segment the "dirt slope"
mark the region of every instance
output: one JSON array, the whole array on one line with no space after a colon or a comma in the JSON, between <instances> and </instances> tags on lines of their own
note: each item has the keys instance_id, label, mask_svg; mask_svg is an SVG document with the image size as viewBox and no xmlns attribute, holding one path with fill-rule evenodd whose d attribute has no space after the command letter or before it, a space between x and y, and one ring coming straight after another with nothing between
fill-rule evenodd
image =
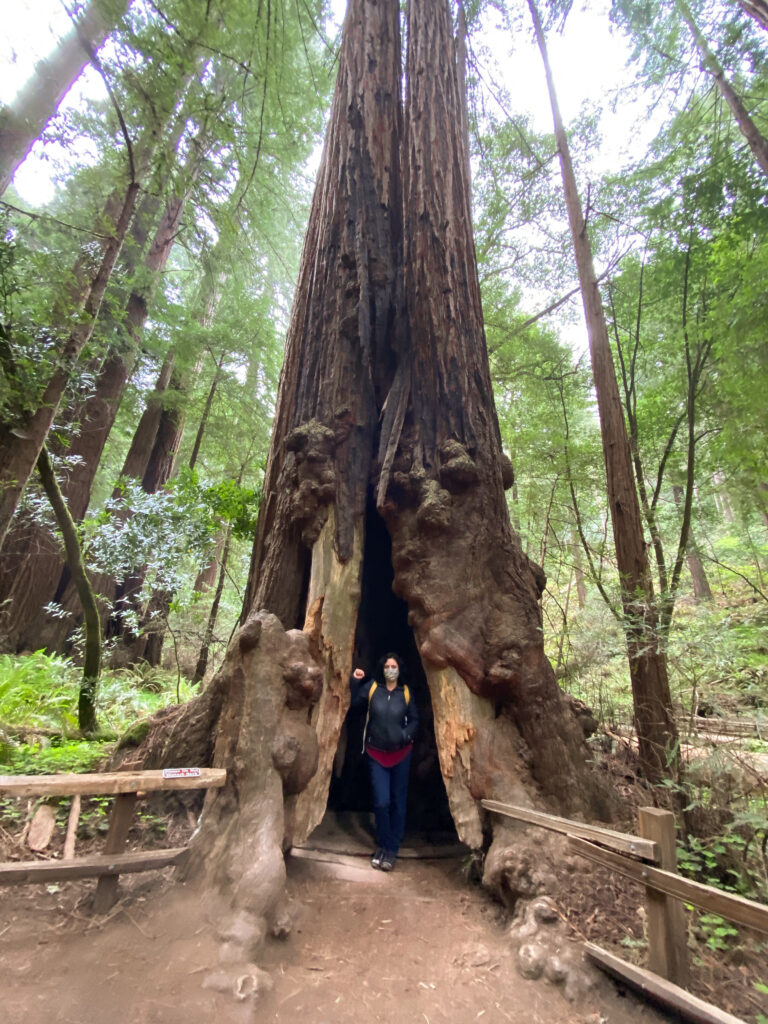
<instances>
[{"instance_id":1,"label":"dirt slope","mask_svg":"<svg viewBox=\"0 0 768 1024\"><path fill-rule=\"evenodd\" d=\"M3 1024L102 1024L116 1017L134 1024L209 1024L245 1024L252 1021L315 1024L354 1022L441 1024L480 1021L484 1024L543 1024L656 1022L665 1018L630 997L622 998L608 981L601 981L579 1005L570 1003L549 983L522 981L513 967L501 912L480 889L466 885L460 860L401 860L390 876L372 870L363 858L342 858L341 865L297 857L289 859L289 891L296 925L290 938L270 941L261 963L273 977L274 987L254 1003L203 988L203 981L217 965L219 945L210 919L216 908L200 900L194 889L174 883L169 872L126 879L121 900L105 921L91 918L86 906L93 883L67 883L52 893L36 886L3 889L0 913L0 966Z\"/></svg>"}]
</instances>

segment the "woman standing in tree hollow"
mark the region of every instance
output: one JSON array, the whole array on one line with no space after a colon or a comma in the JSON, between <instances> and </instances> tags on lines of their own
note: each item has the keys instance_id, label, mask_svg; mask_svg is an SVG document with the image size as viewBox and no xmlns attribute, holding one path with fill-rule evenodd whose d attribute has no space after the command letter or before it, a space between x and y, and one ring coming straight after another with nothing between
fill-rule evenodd
<instances>
[{"instance_id":1,"label":"woman standing in tree hollow","mask_svg":"<svg viewBox=\"0 0 768 1024\"><path fill-rule=\"evenodd\" d=\"M404 680L403 662L399 655L389 652L379 663L372 679L367 679L361 667L354 670L351 681L353 707L368 707L363 743L368 760L376 825L377 848L371 858L372 867L387 871L393 870L404 832L411 756L418 725L418 715L415 703Z\"/></svg>"}]
</instances>

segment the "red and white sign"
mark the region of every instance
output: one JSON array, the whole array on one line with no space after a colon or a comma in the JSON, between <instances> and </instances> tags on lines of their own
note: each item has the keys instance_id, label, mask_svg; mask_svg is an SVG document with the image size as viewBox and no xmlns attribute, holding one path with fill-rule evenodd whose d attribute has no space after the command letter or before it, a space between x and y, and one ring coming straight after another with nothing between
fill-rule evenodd
<instances>
[{"instance_id":1,"label":"red and white sign","mask_svg":"<svg viewBox=\"0 0 768 1024\"><path fill-rule=\"evenodd\" d=\"M201 769L197 767L192 767L190 768L167 768L162 770L162 777L165 779L199 777L201 774Z\"/></svg>"}]
</instances>

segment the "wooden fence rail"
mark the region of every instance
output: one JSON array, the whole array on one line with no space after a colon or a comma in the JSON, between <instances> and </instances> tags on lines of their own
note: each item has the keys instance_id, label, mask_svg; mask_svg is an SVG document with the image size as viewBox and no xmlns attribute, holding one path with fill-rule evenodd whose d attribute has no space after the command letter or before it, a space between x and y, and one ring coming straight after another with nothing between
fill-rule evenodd
<instances>
[{"instance_id":1,"label":"wooden fence rail","mask_svg":"<svg viewBox=\"0 0 768 1024\"><path fill-rule=\"evenodd\" d=\"M709 1016L701 1010L702 1003L684 991L689 975L687 933L683 902L755 930L768 934L768 906L682 877L676 871L676 842L674 814L654 808L639 808L640 836L634 836L491 800L482 800L482 806L493 812L558 832L566 836L573 852L633 879L646 887L649 971L643 971L588 943L587 951L591 958L613 973L621 973L626 980L661 998L666 991L668 1004L697 1020L713 1023L738 1020L711 1006Z\"/></svg>"},{"instance_id":2,"label":"wooden fence rail","mask_svg":"<svg viewBox=\"0 0 768 1024\"><path fill-rule=\"evenodd\" d=\"M0 776L0 795L19 797L31 796L47 798L72 795L73 801L67 832L64 860L0 862L0 884L16 884L88 877L99 877L93 905L95 913L105 913L116 900L119 874L155 869L178 863L187 854L187 847L146 851L126 852L125 847L137 799L150 791L220 788L226 783L226 769L179 768L151 771L77 774L42 776ZM79 858L74 858L74 840L81 795L115 795L103 854Z\"/></svg>"},{"instance_id":3,"label":"wooden fence rail","mask_svg":"<svg viewBox=\"0 0 768 1024\"><path fill-rule=\"evenodd\" d=\"M483 807L496 813L539 826L565 835L576 836L599 843L620 853L631 854L653 863L659 860L659 849L656 842L642 837L619 832L598 826L582 823L526 808L505 804L498 801L485 799L481 802Z\"/></svg>"},{"instance_id":4,"label":"wooden fence rail","mask_svg":"<svg viewBox=\"0 0 768 1024\"><path fill-rule=\"evenodd\" d=\"M763 905L705 884L699 883L669 871L642 865L574 837L569 837L569 844L575 853L627 876L670 897L689 903L703 911L716 914L733 922L768 934L768 906Z\"/></svg>"}]
</instances>

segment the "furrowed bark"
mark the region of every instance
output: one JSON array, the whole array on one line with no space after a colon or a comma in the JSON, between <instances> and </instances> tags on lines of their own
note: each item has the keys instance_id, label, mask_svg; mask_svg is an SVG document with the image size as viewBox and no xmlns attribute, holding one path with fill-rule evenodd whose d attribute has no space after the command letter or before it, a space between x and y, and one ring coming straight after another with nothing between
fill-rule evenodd
<instances>
[{"instance_id":1,"label":"furrowed bark","mask_svg":"<svg viewBox=\"0 0 768 1024\"><path fill-rule=\"evenodd\" d=\"M278 615L284 627L305 626L324 671L324 687L310 719L319 739L320 763L309 790L290 799L285 831L297 839L309 833L324 813L334 756L349 700L348 686L360 588L366 502L380 410L392 385L391 335L399 326L402 217L399 154L401 128L399 11L396 0L352 0L347 13L333 105L307 233L288 335L245 609L265 608Z\"/></svg>"},{"instance_id":2,"label":"furrowed bark","mask_svg":"<svg viewBox=\"0 0 768 1024\"><path fill-rule=\"evenodd\" d=\"M380 3L356 2L348 8L336 90L305 243L278 394L277 409L245 609L265 607L277 614L286 626L302 625L308 561L306 550L320 534L331 500L337 509L335 544L340 559L350 558L356 526L363 515L378 414L391 385L392 359L388 343L400 302L397 275L401 242L401 202L399 172L400 103L399 26L393 0Z\"/></svg>"},{"instance_id":3,"label":"furrowed bark","mask_svg":"<svg viewBox=\"0 0 768 1024\"><path fill-rule=\"evenodd\" d=\"M231 538L231 529L227 529L218 564L219 569L217 585L206 626L205 632L192 681L193 684L201 684L207 671L210 649L214 636L214 631L220 602L226 579L226 569L229 555Z\"/></svg>"},{"instance_id":4,"label":"furrowed bark","mask_svg":"<svg viewBox=\"0 0 768 1024\"><path fill-rule=\"evenodd\" d=\"M692 583L694 600L698 604L704 602L713 602L713 596L703 564L696 539L691 528L688 533L688 539L685 556ZM673 492L675 504L679 506L683 505L685 494L684 489L678 485L673 485Z\"/></svg>"},{"instance_id":5,"label":"furrowed bark","mask_svg":"<svg viewBox=\"0 0 768 1024\"><path fill-rule=\"evenodd\" d=\"M564 706L550 666L543 654L539 601L544 575L524 554L510 523L503 489L512 483L511 465L502 450L489 373L471 222L467 138L462 129L460 90L447 2L410 3L404 165L405 252L404 257L409 336L398 354L398 377L410 383L400 436L386 437L382 426L381 451L397 446L390 479L379 480L380 508L392 538L395 590L408 604L410 622L429 684L442 770L454 818L462 838L475 845L482 827L475 798L521 787L529 775L512 751L528 748L535 779L557 806L585 807L598 798L585 766L581 734ZM435 52L444 55L445 74L431 74Z\"/></svg>"}]
</instances>

